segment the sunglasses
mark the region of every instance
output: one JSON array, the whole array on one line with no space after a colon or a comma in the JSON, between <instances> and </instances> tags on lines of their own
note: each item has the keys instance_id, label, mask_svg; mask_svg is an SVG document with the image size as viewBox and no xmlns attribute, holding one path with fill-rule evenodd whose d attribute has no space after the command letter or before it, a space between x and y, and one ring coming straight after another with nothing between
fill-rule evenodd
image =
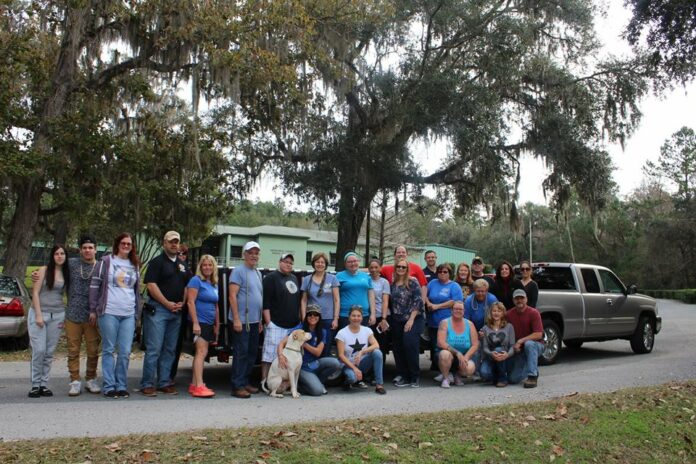
<instances>
[{"instance_id":1,"label":"sunglasses","mask_svg":"<svg viewBox=\"0 0 696 464\"><path fill-rule=\"evenodd\" d=\"M320 317L320 315L316 313L311 313L306 316L308 317Z\"/></svg>"},{"instance_id":2,"label":"sunglasses","mask_svg":"<svg viewBox=\"0 0 696 464\"><path fill-rule=\"evenodd\" d=\"M449 274L449 271L447 270L441 270L436 272L439 274Z\"/></svg>"},{"instance_id":3,"label":"sunglasses","mask_svg":"<svg viewBox=\"0 0 696 464\"><path fill-rule=\"evenodd\" d=\"M532 269L529 267L521 267L520 270L523 271L529 271Z\"/></svg>"},{"instance_id":4,"label":"sunglasses","mask_svg":"<svg viewBox=\"0 0 696 464\"><path fill-rule=\"evenodd\" d=\"M402 269L400 270L408 269L408 267L406 266L396 266L395 269Z\"/></svg>"}]
</instances>

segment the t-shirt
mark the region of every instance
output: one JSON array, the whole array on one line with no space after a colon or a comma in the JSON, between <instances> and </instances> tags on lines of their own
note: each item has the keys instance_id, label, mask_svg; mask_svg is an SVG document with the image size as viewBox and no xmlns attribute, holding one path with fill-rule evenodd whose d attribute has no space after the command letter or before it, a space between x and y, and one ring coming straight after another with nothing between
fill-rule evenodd
<instances>
[{"instance_id":1,"label":"t-shirt","mask_svg":"<svg viewBox=\"0 0 696 464\"><path fill-rule=\"evenodd\" d=\"M144 279L145 284L152 283L156 284L163 295L167 300L175 303L184 301L184 291L189 278L189 273L186 262L180 260L176 258L170 259L168 255L164 252L149 262Z\"/></svg>"},{"instance_id":2,"label":"t-shirt","mask_svg":"<svg viewBox=\"0 0 696 464\"><path fill-rule=\"evenodd\" d=\"M498 301L496 297L491 293L487 293L487 297L485 302L481 302L476 299L475 293L467 297L464 304L465 308L465 318L473 322L478 332L484 325L486 316L489 312L492 304Z\"/></svg>"},{"instance_id":3,"label":"t-shirt","mask_svg":"<svg viewBox=\"0 0 696 464\"><path fill-rule=\"evenodd\" d=\"M317 362L319 358L314 355L307 350L303 350L303 358L302 369L308 371L313 372L319 367ZM306 342L308 344L313 347L315 347L319 344L318 341L317 332L312 332L308 332L311 336L310 340Z\"/></svg>"},{"instance_id":4,"label":"t-shirt","mask_svg":"<svg viewBox=\"0 0 696 464\"><path fill-rule=\"evenodd\" d=\"M428 283L432 281L433 280L437 279L437 271L435 270L431 270L427 266L422 269Z\"/></svg>"},{"instance_id":5,"label":"t-shirt","mask_svg":"<svg viewBox=\"0 0 696 464\"><path fill-rule=\"evenodd\" d=\"M270 310L270 318L273 324L283 328L290 329L296 327L300 322L300 293L297 279L292 273L284 274L279 271L273 271L264 277L263 282L263 310Z\"/></svg>"},{"instance_id":6,"label":"t-shirt","mask_svg":"<svg viewBox=\"0 0 696 464\"><path fill-rule=\"evenodd\" d=\"M344 344L344 355L353 362L354 356L364 348L369 346L369 337L374 334L369 327L361 326L358 333L353 333L350 328L350 326L346 326L338 332L335 338L342 341Z\"/></svg>"},{"instance_id":7,"label":"t-shirt","mask_svg":"<svg viewBox=\"0 0 696 464\"><path fill-rule=\"evenodd\" d=\"M483 353L490 357L492 352L497 351L507 352L510 357L514 355L515 332L512 324L508 323L501 329L494 329L486 325L482 328L484 335L481 340Z\"/></svg>"},{"instance_id":8,"label":"t-shirt","mask_svg":"<svg viewBox=\"0 0 696 464\"><path fill-rule=\"evenodd\" d=\"M451 300L456 301L463 301L463 296L460 285L453 281L449 281L443 284L438 278L429 282L427 288L427 293L429 301L434 304L440 304ZM427 311L427 322L429 327L438 327L441 321L451 316L451 308L444 308L434 311Z\"/></svg>"},{"instance_id":9,"label":"t-shirt","mask_svg":"<svg viewBox=\"0 0 696 464\"><path fill-rule=\"evenodd\" d=\"M518 340L528 336L533 333L539 332L543 333L544 330L542 320L540 314L536 309L529 306L526 306L525 310L520 314L515 307L507 311L507 319L509 323L513 325L515 334ZM536 341L543 344L543 339Z\"/></svg>"},{"instance_id":10,"label":"t-shirt","mask_svg":"<svg viewBox=\"0 0 696 464\"><path fill-rule=\"evenodd\" d=\"M137 282L137 273L135 268L129 259L122 259L116 256L112 256L110 260L110 268L108 274L108 280L107 287L108 295L105 313L116 316L132 316L135 312L135 293L134 289Z\"/></svg>"},{"instance_id":11,"label":"t-shirt","mask_svg":"<svg viewBox=\"0 0 696 464\"><path fill-rule=\"evenodd\" d=\"M385 278L381 277L378 280L372 279L372 283L374 291L375 297L375 302L376 316L377 318L381 317L383 312L382 305L384 295L391 295L389 282Z\"/></svg>"},{"instance_id":12,"label":"t-shirt","mask_svg":"<svg viewBox=\"0 0 696 464\"><path fill-rule=\"evenodd\" d=\"M232 283L240 288L236 296L239 316L242 323L258 323L261 319L263 296L262 278L260 272L256 269L243 264L233 270L228 281L231 287ZM231 307L227 316L229 321L233 321L233 313Z\"/></svg>"},{"instance_id":13,"label":"t-shirt","mask_svg":"<svg viewBox=\"0 0 696 464\"><path fill-rule=\"evenodd\" d=\"M538 288L538 284L533 280L531 280L525 285L521 282L525 291L527 295L527 305L531 307L536 308L537 306L539 289ZM72 287L72 279L71 281L71 289Z\"/></svg>"},{"instance_id":14,"label":"t-shirt","mask_svg":"<svg viewBox=\"0 0 696 464\"><path fill-rule=\"evenodd\" d=\"M68 303L65 314L65 318L71 322L80 323L88 322L89 316L89 290L92 273L95 267L95 263L87 263L79 258L69 258L70 284L68 291Z\"/></svg>"},{"instance_id":15,"label":"t-shirt","mask_svg":"<svg viewBox=\"0 0 696 464\"><path fill-rule=\"evenodd\" d=\"M326 272L321 296L317 295L320 289L320 285L312 280L312 274L305 276L302 281L301 291L307 294L307 304L317 304L321 309L321 318L324 319L332 320L334 316L334 311L333 288L341 287L335 275L327 273Z\"/></svg>"},{"instance_id":16,"label":"t-shirt","mask_svg":"<svg viewBox=\"0 0 696 464\"><path fill-rule=\"evenodd\" d=\"M428 282L423 271L420 266L414 263L408 262L409 270L409 276L416 278L420 286L426 286ZM381 272L382 276L387 279L390 284L393 282L394 269L394 265L386 265L382 267Z\"/></svg>"},{"instance_id":17,"label":"t-shirt","mask_svg":"<svg viewBox=\"0 0 696 464\"><path fill-rule=\"evenodd\" d=\"M369 316L370 310L368 292L373 286L371 277L366 273L359 271L352 275L347 269L336 274L336 277L340 285L340 317L348 317L351 306L356 305L360 305L363 310L363 316Z\"/></svg>"},{"instance_id":18,"label":"t-shirt","mask_svg":"<svg viewBox=\"0 0 696 464\"><path fill-rule=\"evenodd\" d=\"M207 280L202 280L199 276L195 275L188 283L187 288L194 288L198 290L197 296L195 302L196 315L199 323L206 324L215 324L215 315L217 310L218 296L218 292L217 287Z\"/></svg>"}]
</instances>

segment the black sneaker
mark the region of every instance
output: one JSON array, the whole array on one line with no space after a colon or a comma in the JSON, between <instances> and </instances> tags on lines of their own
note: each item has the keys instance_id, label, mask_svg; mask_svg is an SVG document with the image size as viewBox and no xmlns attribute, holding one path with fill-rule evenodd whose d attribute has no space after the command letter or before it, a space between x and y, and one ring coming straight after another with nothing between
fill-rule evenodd
<instances>
[{"instance_id":1,"label":"black sneaker","mask_svg":"<svg viewBox=\"0 0 696 464\"><path fill-rule=\"evenodd\" d=\"M119 393L115 390L111 390L104 393L104 397L112 399L118 399L119 397Z\"/></svg>"},{"instance_id":2,"label":"black sneaker","mask_svg":"<svg viewBox=\"0 0 696 464\"><path fill-rule=\"evenodd\" d=\"M398 381L394 382L394 385L397 387L407 387L411 385L411 382L401 377Z\"/></svg>"},{"instance_id":3,"label":"black sneaker","mask_svg":"<svg viewBox=\"0 0 696 464\"><path fill-rule=\"evenodd\" d=\"M39 387L32 387L32 388L28 394L28 397L31 398L38 398L41 396Z\"/></svg>"},{"instance_id":4,"label":"black sneaker","mask_svg":"<svg viewBox=\"0 0 696 464\"><path fill-rule=\"evenodd\" d=\"M538 380L538 376L528 376L526 380L524 381L523 386L525 388L536 388L537 386Z\"/></svg>"},{"instance_id":5,"label":"black sneaker","mask_svg":"<svg viewBox=\"0 0 696 464\"><path fill-rule=\"evenodd\" d=\"M39 390L40 396L45 397L51 397L53 396L53 392L51 390L44 386L43 386L39 388Z\"/></svg>"},{"instance_id":6,"label":"black sneaker","mask_svg":"<svg viewBox=\"0 0 696 464\"><path fill-rule=\"evenodd\" d=\"M367 389L368 387L368 385L363 381L358 381L360 382L356 382L353 386L356 388L363 389Z\"/></svg>"},{"instance_id":7,"label":"black sneaker","mask_svg":"<svg viewBox=\"0 0 696 464\"><path fill-rule=\"evenodd\" d=\"M118 397L121 398L129 398L130 395L128 391L126 390L119 390L117 393Z\"/></svg>"}]
</instances>

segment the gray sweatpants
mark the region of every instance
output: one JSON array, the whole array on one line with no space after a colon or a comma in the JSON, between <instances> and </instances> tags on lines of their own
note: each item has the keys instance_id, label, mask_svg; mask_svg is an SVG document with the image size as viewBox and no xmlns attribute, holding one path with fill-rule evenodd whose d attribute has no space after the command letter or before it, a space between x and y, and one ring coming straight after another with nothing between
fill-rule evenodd
<instances>
[{"instance_id":1,"label":"gray sweatpants","mask_svg":"<svg viewBox=\"0 0 696 464\"><path fill-rule=\"evenodd\" d=\"M34 309L30 309L28 319L28 329L32 350L31 365L31 377L32 387L36 387L47 386L54 352L58 342L63 325L65 312L54 313L42 312L42 316L44 321L44 327L39 327L36 323L36 317Z\"/></svg>"}]
</instances>

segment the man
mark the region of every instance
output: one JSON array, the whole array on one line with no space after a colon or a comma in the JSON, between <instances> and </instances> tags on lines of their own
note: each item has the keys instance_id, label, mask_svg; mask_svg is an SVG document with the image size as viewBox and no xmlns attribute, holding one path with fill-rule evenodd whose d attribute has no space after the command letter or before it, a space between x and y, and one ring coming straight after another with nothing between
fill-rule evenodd
<instances>
[{"instance_id":1,"label":"man","mask_svg":"<svg viewBox=\"0 0 696 464\"><path fill-rule=\"evenodd\" d=\"M157 392L174 395L179 393L172 384L172 367L176 362L176 351L182 320L182 311L184 304L185 290L189 275L187 264L178 259L180 236L177 231L169 231L163 237L163 252L149 262L144 280L153 310L143 312L143 327L146 351L144 359L140 392L147 397L157 396Z\"/></svg>"},{"instance_id":2,"label":"man","mask_svg":"<svg viewBox=\"0 0 696 464\"><path fill-rule=\"evenodd\" d=\"M409 268L409 276L416 278L423 290L424 298L426 292L424 287L426 287L428 282L420 266L412 262L408 262ZM396 263L402 260L407 260L408 255L406 247L403 245L398 245L394 251L394 262ZM394 265L386 265L382 267L381 272L382 276L391 284L393 282L394 270Z\"/></svg>"},{"instance_id":3,"label":"man","mask_svg":"<svg viewBox=\"0 0 696 464\"><path fill-rule=\"evenodd\" d=\"M484 262L480 256L476 256L472 261L471 268L472 280L476 281L478 279L484 279L489 285L488 291L491 293L495 293L496 289L496 283L494 278L484 274Z\"/></svg>"},{"instance_id":4,"label":"man","mask_svg":"<svg viewBox=\"0 0 696 464\"><path fill-rule=\"evenodd\" d=\"M262 383L266 378L272 361L276 358L278 345L290 332L300 326L300 296L298 280L293 274L294 256L288 252L280 256L279 268L265 276L263 283L263 317L266 331L265 335L262 356L261 375Z\"/></svg>"},{"instance_id":5,"label":"man","mask_svg":"<svg viewBox=\"0 0 696 464\"><path fill-rule=\"evenodd\" d=\"M100 335L96 323L96 314L89 315L89 290L91 275L96 263L96 240L92 235L87 234L80 236L79 243L80 258L69 258L70 280L71 285L68 290L68 303L66 308L64 325L67 343L68 357L68 368L70 376L69 391L69 396L79 396L83 387L80 378L80 352L83 338L85 342L87 355L86 372L85 378L87 391L97 394L101 392L97 379L97 369L99 354ZM32 274L32 280L33 284L38 284L38 274L35 270Z\"/></svg>"},{"instance_id":6,"label":"man","mask_svg":"<svg viewBox=\"0 0 696 464\"><path fill-rule=\"evenodd\" d=\"M232 396L239 398L246 399L260 390L250 384L250 375L256 359L259 341L259 335L263 328L260 323L262 311L263 295L262 276L256 268L260 253L260 247L258 243L251 241L245 244L243 248L243 255L244 263L234 269L230 276L229 285L229 299L230 309L228 318L232 326L231 338L234 355L232 363L230 380L232 389Z\"/></svg>"},{"instance_id":7,"label":"man","mask_svg":"<svg viewBox=\"0 0 696 464\"><path fill-rule=\"evenodd\" d=\"M540 314L536 309L527 305L527 299L525 291L517 288L513 293L513 300L515 307L507 311L507 318L514 328L516 340L514 347L515 355L512 359L511 368L509 374L510 383L517 383L526 378L523 384L524 388L536 388L539 374L538 367L538 359L544 350L543 335L543 326Z\"/></svg>"},{"instance_id":8,"label":"man","mask_svg":"<svg viewBox=\"0 0 696 464\"><path fill-rule=\"evenodd\" d=\"M489 314L491 305L499 300L489 291L488 281L484 279L480 278L474 281L473 285L474 289L474 293L470 295L466 298L464 303L465 309L465 318L474 324L478 332L480 332L485 323L485 317Z\"/></svg>"},{"instance_id":9,"label":"man","mask_svg":"<svg viewBox=\"0 0 696 464\"><path fill-rule=\"evenodd\" d=\"M433 280L437 278L437 271L436 273L437 265L437 256L434 250L427 250L425 253L424 258L426 262L426 266L423 271L428 283Z\"/></svg>"}]
</instances>

